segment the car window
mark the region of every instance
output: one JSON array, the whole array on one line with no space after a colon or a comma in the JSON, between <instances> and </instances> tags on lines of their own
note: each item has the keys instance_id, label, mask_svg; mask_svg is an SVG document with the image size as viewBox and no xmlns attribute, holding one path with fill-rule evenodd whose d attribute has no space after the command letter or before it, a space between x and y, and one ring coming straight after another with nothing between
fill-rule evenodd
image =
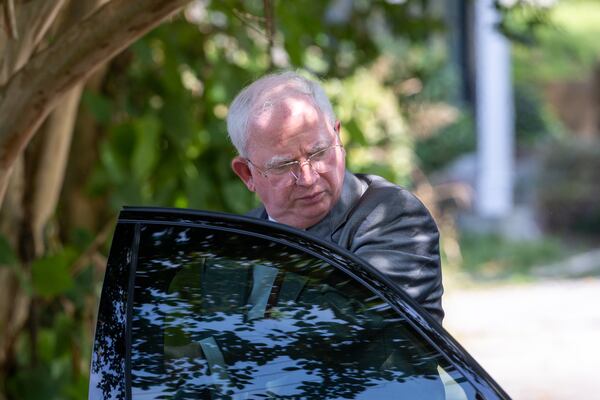
<instances>
[{"instance_id":1,"label":"car window","mask_svg":"<svg viewBox=\"0 0 600 400\"><path fill-rule=\"evenodd\" d=\"M309 251L252 235L198 227L145 224L141 228L137 266L135 274L131 329L131 352L128 375L133 399L158 398L194 399L255 399L259 398L370 399L399 398L450 399L477 399L475 391L463 376L411 326L407 320L363 283Z\"/></svg>"}]
</instances>

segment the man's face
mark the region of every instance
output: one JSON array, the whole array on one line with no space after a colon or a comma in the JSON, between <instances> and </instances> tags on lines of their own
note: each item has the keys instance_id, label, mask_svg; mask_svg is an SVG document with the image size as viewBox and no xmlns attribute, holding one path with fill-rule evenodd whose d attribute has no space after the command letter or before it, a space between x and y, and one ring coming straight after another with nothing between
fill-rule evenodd
<instances>
[{"instance_id":1,"label":"man's face","mask_svg":"<svg viewBox=\"0 0 600 400\"><path fill-rule=\"evenodd\" d=\"M303 164L296 179L292 179L289 185L282 187L275 187L271 181L260 172L272 167L286 162L295 161L305 162L315 152L340 143L338 138L339 122L334 128L313 104L309 97L302 94L288 97L265 109L249 121L249 132L247 152L251 164L241 157L236 157L232 163L232 167L249 189L256 192L264 205L270 217L280 222L302 229L307 228L317 223L326 216L340 197L344 176L345 166L344 153L342 147L334 147L330 167L325 173L318 173L307 163Z\"/></svg>"}]
</instances>

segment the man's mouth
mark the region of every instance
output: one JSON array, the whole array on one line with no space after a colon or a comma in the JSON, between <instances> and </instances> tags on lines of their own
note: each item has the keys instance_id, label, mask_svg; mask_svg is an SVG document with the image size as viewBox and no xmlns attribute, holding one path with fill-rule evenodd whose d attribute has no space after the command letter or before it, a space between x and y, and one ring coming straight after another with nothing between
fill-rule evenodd
<instances>
[{"instance_id":1,"label":"man's mouth","mask_svg":"<svg viewBox=\"0 0 600 400\"><path fill-rule=\"evenodd\" d=\"M325 193L326 192L317 192L317 193L305 196L298 198L299 201L306 202L315 202L321 200Z\"/></svg>"}]
</instances>

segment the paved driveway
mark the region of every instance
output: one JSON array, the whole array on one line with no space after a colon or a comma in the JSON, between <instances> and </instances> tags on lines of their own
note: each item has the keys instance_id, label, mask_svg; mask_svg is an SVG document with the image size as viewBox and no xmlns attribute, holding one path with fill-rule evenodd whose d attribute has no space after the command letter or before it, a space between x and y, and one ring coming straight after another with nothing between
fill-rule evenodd
<instances>
[{"instance_id":1,"label":"paved driveway","mask_svg":"<svg viewBox=\"0 0 600 400\"><path fill-rule=\"evenodd\" d=\"M485 288L476 290L449 288L444 297L444 307L446 314L444 325L514 399L550 400L577 399L600 399L600 278L578 280L546 281L541 283Z\"/></svg>"}]
</instances>

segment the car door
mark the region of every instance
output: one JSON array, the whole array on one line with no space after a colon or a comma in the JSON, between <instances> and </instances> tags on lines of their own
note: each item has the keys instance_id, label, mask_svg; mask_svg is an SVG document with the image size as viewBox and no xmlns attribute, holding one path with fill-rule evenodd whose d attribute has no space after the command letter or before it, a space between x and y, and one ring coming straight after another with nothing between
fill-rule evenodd
<instances>
[{"instance_id":1,"label":"car door","mask_svg":"<svg viewBox=\"0 0 600 400\"><path fill-rule=\"evenodd\" d=\"M283 225L228 214L154 208L128 208L121 212L113 240L101 298L92 359L89 397L129 399L387 399L391 398L424 399L504 399L508 397L460 346L422 309L369 265L339 247Z\"/></svg>"}]
</instances>

